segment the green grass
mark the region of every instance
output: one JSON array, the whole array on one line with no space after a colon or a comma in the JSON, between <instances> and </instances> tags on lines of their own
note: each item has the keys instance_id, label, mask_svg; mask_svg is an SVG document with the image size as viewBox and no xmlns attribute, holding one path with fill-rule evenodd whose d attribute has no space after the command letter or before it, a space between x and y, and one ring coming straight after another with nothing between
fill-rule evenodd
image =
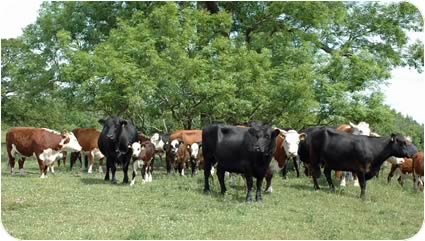
<instances>
[{"instance_id":1,"label":"green grass","mask_svg":"<svg viewBox=\"0 0 425 241\"><path fill-rule=\"evenodd\" d=\"M310 178L295 178L292 171L289 175L289 179L285 180L278 176L273 179L273 194L263 196L263 202L249 204L245 203L245 181L238 176L236 188L229 188L225 196L220 196L217 178L212 183L212 192L207 195L202 192L203 178L200 172L195 178L174 175L166 176L163 168L154 172L152 183L142 185L140 175L134 187L122 184L122 170L117 171L119 184L115 185L103 181L103 175L97 174L88 175L77 170L69 172L62 167L57 169L57 173L46 179L39 179L38 167L35 160L29 159L25 162L26 176L8 175L4 148L2 148L1 206L3 227L13 236L19 239L406 239L417 233L423 222L423 193L414 193L412 186L412 180L408 180L404 187L400 187L395 179L390 185L385 183L385 174L379 179L368 182L366 202L359 199L359 189L351 185L344 189L338 189L336 193L329 193L325 180L321 179L322 191L314 192Z\"/></svg>"}]
</instances>

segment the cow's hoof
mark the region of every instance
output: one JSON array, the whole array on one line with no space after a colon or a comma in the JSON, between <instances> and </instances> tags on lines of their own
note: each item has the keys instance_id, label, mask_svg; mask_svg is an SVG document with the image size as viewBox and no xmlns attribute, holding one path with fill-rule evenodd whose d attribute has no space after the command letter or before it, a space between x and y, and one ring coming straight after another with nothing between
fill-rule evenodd
<instances>
[{"instance_id":1,"label":"cow's hoof","mask_svg":"<svg viewBox=\"0 0 425 241\"><path fill-rule=\"evenodd\" d=\"M117 184L117 180L112 180L111 183L113 184Z\"/></svg>"},{"instance_id":2,"label":"cow's hoof","mask_svg":"<svg viewBox=\"0 0 425 241\"><path fill-rule=\"evenodd\" d=\"M209 189L205 189L202 191L206 194L207 194L211 191Z\"/></svg>"}]
</instances>

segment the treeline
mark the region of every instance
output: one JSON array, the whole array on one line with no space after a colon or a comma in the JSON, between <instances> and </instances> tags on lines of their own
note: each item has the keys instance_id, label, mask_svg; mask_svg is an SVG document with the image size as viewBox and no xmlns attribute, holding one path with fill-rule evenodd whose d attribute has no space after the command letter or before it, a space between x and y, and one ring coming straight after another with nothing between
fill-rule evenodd
<instances>
[{"instance_id":1,"label":"treeline","mask_svg":"<svg viewBox=\"0 0 425 241\"><path fill-rule=\"evenodd\" d=\"M2 39L2 96L2 126L40 126L58 129L80 127L100 127L97 122L99 118L114 114L131 119L139 129L148 134L158 130L169 131L179 128L199 128L213 122L222 122L232 124L258 120L282 127L300 128L311 125L337 125L341 123L365 121L370 123L372 130L383 135L396 132L412 136L415 143L422 148L424 126L396 112L383 103L381 87L390 76L390 71L397 66L409 66L414 71L423 71L423 42L408 43L406 32L411 31L422 31L423 20L417 8L406 2L389 3L367 2L262 2L43 2L35 23L26 27L22 36L15 39Z\"/></svg>"}]
</instances>

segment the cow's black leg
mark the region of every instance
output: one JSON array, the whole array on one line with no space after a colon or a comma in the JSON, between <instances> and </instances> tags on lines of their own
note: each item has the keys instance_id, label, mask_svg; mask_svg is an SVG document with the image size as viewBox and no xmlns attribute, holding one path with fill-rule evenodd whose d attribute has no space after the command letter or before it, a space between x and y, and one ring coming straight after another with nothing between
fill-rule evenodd
<instances>
[{"instance_id":1,"label":"cow's black leg","mask_svg":"<svg viewBox=\"0 0 425 241\"><path fill-rule=\"evenodd\" d=\"M332 181L331 174L331 169L327 167L325 167L324 170L324 174L329 185L331 191L334 192L335 192L335 187Z\"/></svg>"},{"instance_id":2,"label":"cow's black leg","mask_svg":"<svg viewBox=\"0 0 425 241\"><path fill-rule=\"evenodd\" d=\"M123 170L124 174L123 183L127 183L129 182L128 179L128 168L129 164L128 161L125 165L124 163Z\"/></svg>"},{"instance_id":3,"label":"cow's black leg","mask_svg":"<svg viewBox=\"0 0 425 241\"><path fill-rule=\"evenodd\" d=\"M256 194L256 199L257 203L258 201L262 201L261 191L262 181L263 183L263 178L257 178L256 187L257 187Z\"/></svg>"},{"instance_id":4,"label":"cow's black leg","mask_svg":"<svg viewBox=\"0 0 425 241\"><path fill-rule=\"evenodd\" d=\"M247 193L246 200L247 202L251 202L253 201L252 194L253 181L253 177L250 175L246 174L245 177L246 177L247 187Z\"/></svg>"},{"instance_id":5,"label":"cow's black leg","mask_svg":"<svg viewBox=\"0 0 425 241\"><path fill-rule=\"evenodd\" d=\"M366 184L365 173L359 172L357 172L357 175L359 183L361 190L361 192L360 197L364 200L366 197L365 191L366 189Z\"/></svg>"},{"instance_id":6,"label":"cow's black leg","mask_svg":"<svg viewBox=\"0 0 425 241\"><path fill-rule=\"evenodd\" d=\"M224 194L226 191L226 189L224 181L225 172L219 165L217 168L217 174L221 189L221 193Z\"/></svg>"},{"instance_id":7,"label":"cow's black leg","mask_svg":"<svg viewBox=\"0 0 425 241\"><path fill-rule=\"evenodd\" d=\"M320 189L317 179L314 175L312 175L314 187L315 190L320 190Z\"/></svg>"},{"instance_id":8,"label":"cow's black leg","mask_svg":"<svg viewBox=\"0 0 425 241\"><path fill-rule=\"evenodd\" d=\"M146 181L146 171L147 167L146 164L144 164L141 170L141 174L143 182L144 181Z\"/></svg>"},{"instance_id":9,"label":"cow's black leg","mask_svg":"<svg viewBox=\"0 0 425 241\"><path fill-rule=\"evenodd\" d=\"M204 172L204 192L208 192L210 191L209 184L209 177L211 174L211 165L205 165Z\"/></svg>"},{"instance_id":10,"label":"cow's black leg","mask_svg":"<svg viewBox=\"0 0 425 241\"><path fill-rule=\"evenodd\" d=\"M107 157L106 164L106 171L104 180L107 181L111 180L110 179L110 175L109 172L111 167L111 163L109 162L111 162Z\"/></svg>"},{"instance_id":11,"label":"cow's black leg","mask_svg":"<svg viewBox=\"0 0 425 241\"><path fill-rule=\"evenodd\" d=\"M266 185L265 192L270 193L272 192L271 183L273 175L273 173L270 169L269 167L268 169L265 176L266 181Z\"/></svg>"},{"instance_id":12,"label":"cow's black leg","mask_svg":"<svg viewBox=\"0 0 425 241\"><path fill-rule=\"evenodd\" d=\"M286 160L285 162L281 172L284 179L287 179L287 167L288 163Z\"/></svg>"},{"instance_id":13,"label":"cow's black leg","mask_svg":"<svg viewBox=\"0 0 425 241\"><path fill-rule=\"evenodd\" d=\"M391 169L389 173L387 179L387 181L389 184L393 176L395 171L397 168L397 167L393 165L392 164Z\"/></svg>"},{"instance_id":14,"label":"cow's black leg","mask_svg":"<svg viewBox=\"0 0 425 241\"><path fill-rule=\"evenodd\" d=\"M116 184L117 182L115 175L116 171L116 167L115 162L113 162L111 164L111 168L112 178L111 180L112 184Z\"/></svg>"},{"instance_id":15,"label":"cow's black leg","mask_svg":"<svg viewBox=\"0 0 425 241\"><path fill-rule=\"evenodd\" d=\"M192 159L194 160L191 160L191 164L192 174L192 178L195 174L196 170L196 160Z\"/></svg>"},{"instance_id":16,"label":"cow's black leg","mask_svg":"<svg viewBox=\"0 0 425 241\"><path fill-rule=\"evenodd\" d=\"M294 157L296 158L293 158L294 166L296 170L296 173L298 179L300 176L298 165L298 157Z\"/></svg>"}]
</instances>

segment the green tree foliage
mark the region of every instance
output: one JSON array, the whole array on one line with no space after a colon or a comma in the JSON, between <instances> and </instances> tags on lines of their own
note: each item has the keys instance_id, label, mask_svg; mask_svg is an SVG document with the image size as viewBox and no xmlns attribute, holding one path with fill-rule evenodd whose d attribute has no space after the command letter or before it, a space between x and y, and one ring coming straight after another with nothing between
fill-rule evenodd
<instances>
[{"instance_id":1,"label":"green tree foliage","mask_svg":"<svg viewBox=\"0 0 425 241\"><path fill-rule=\"evenodd\" d=\"M418 10L410 3L346 2L261 2L43 2L36 22L26 27L22 37L2 40L2 120L9 126L18 125L46 126L54 128L85 126L96 126L96 120L106 115L115 114L132 119L140 129L148 133L158 130L173 130L177 128L198 128L215 121L235 124L253 120L259 120L283 127L301 128L305 126L325 124L336 125L341 123L367 121L378 133L387 134L396 131L411 135L416 143L423 143L423 127L408 117L404 117L383 104L383 95L380 88L390 76L390 71L397 66L410 66L421 72L423 68L423 42L408 43L407 31L422 31L423 20Z\"/></svg>"}]
</instances>

